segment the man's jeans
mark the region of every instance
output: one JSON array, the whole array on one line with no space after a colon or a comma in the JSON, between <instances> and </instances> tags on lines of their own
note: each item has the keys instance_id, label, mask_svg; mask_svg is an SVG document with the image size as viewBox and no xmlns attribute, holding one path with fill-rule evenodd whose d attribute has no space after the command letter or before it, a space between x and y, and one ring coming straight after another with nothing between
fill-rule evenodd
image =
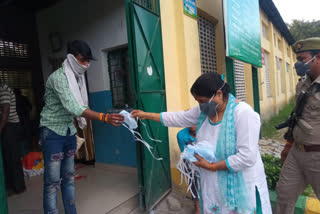
<instances>
[{"instance_id":1,"label":"man's jeans","mask_svg":"<svg viewBox=\"0 0 320 214\"><path fill-rule=\"evenodd\" d=\"M74 178L75 174L74 163L74 156L76 149L76 139L75 135L69 136L69 130L67 136L61 136L46 127L42 127L40 136L41 140L44 159L45 168L44 173L44 193L43 198L44 214L58 214L57 199L57 193L60 186L61 186L62 197L65 211L65 214L76 214L75 199L75 195Z\"/></svg>"}]
</instances>

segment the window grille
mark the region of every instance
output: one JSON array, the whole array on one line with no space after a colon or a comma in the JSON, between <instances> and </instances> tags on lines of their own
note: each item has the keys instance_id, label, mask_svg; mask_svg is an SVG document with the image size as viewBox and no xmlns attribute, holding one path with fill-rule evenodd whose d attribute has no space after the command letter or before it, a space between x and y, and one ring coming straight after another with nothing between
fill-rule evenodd
<instances>
[{"instance_id":1,"label":"window grille","mask_svg":"<svg viewBox=\"0 0 320 214\"><path fill-rule=\"evenodd\" d=\"M236 60L234 60L234 67L235 81L236 93L236 97L242 101L246 101L246 95L245 82L244 67L244 63L240 61Z\"/></svg>"},{"instance_id":2,"label":"window grille","mask_svg":"<svg viewBox=\"0 0 320 214\"><path fill-rule=\"evenodd\" d=\"M124 108L133 107L131 101L131 87L130 83L129 64L128 48L124 48L126 49L121 49L109 52L108 55L109 74L110 78L110 83L112 94L113 109L114 108Z\"/></svg>"},{"instance_id":3,"label":"window grille","mask_svg":"<svg viewBox=\"0 0 320 214\"><path fill-rule=\"evenodd\" d=\"M17 41L7 41L0 39L0 57L11 57L24 58L28 58L29 56L29 50L28 44L16 42Z\"/></svg>"},{"instance_id":4,"label":"window grille","mask_svg":"<svg viewBox=\"0 0 320 214\"><path fill-rule=\"evenodd\" d=\"M159 7L158 0L134 0L135 3L155 13L159 15L160 9L159 11Z\"/></svg>"},{"instance_id":5,"label":"window grille","mask_svg":"<svg viewBox=\"0 0 320 214\"><path fill-rule=\"evenodd\" d=\"M265 73L266 87L267 97L271 97L272 96L271 93L270 82L270 78L269 65L268 60L269 54L265 52Z\"/></svg>"},{"instance_id":6,"label":"window grille","mask_svg":"<svg viewBox=\"0 0 320 214\"><path fill-rule=\"evenodd\" d=\"M202 73L207 73L217 71L216 58L215 37L215 25L207 19L201 16L198 16L198 25L199 39L200 49L201 69Z\"/></svg>"}]
</instances>

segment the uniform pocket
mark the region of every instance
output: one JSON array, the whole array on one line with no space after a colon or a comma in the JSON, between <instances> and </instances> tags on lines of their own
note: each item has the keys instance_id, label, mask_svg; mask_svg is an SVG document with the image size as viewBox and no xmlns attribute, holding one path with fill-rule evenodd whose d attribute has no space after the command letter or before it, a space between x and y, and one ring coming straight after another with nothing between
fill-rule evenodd
<instances>
[{"instance_id":1,"label":"uniform pocket","mask_svg":"<svg viewBox=\"0 0 320 214\"><path fill-rule=\"evenodd\" d=\"M297 123L297 125L301 128L303 132L309 134L313 129L313 128L308 122L303 119L299 119Z\"/></svg>"}]
</instances>

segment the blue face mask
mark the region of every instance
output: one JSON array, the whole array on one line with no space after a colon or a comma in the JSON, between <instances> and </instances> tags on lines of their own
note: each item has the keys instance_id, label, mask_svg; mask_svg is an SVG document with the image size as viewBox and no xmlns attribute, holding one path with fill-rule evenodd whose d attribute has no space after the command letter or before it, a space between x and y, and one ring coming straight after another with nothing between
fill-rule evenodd
<instances>
[{"instance_id":1,"label":"blue face mask","mask_svg":"<svg viewBox=\"0 0 320 214\"><path fill-rule=\"evenodd\" d=\"M217 112L218 105L215 101L211 100L215 97L216 93L210 98L210 100L206 103L204 103L200 104L200 110L209 117L213 117ZM217 90L217 91L222 89L224 87L225 83L224 83L222 87Z\"/></svg>"},{"instance_id":2,"label":"blue face mask","mask_svg":"<svg viewBox=\"0 0 320 214\"><path fill-rule=\"evenodd\" d=\"M312 59L305 63L301 62L296 62L295 65L296 72L298 76L304 76L310 71L310 67L309 63L316 57L315 55Z\"/></svg>"}]
</instances>

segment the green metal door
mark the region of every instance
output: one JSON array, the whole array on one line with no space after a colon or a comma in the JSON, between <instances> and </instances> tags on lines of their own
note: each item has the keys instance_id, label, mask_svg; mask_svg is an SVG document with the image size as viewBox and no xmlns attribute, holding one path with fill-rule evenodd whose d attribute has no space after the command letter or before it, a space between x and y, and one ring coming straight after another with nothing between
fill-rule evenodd
<instances>
[{"instance_id":1,"label":"green metal door","mask_svg":"<svg viewBox=\"0 0 320 214\"><path fill-rule=\"evenodd\" d=\"M252 66L252 80L253 90L254 106L254 110L258 113L260 114L260 103L259 88L259 84L258 69L256 67Z\"/></svg>"},{"instance_id":2,"label":"green metal door","mask_svg":"<svg viewBox=\"0 0 320 214\"><path fill-rule=\"evenodd\" d=\"M4 177L4 172L2 158L2 154L1 137L0 140L0 213L3 214L7 214L8 212L7 200L7 196L5 184Z\"/></svg>"},{"instance_id":3,"label":"green metal door","mask_svg":"<svg viewBox=\"0 0 320 214\"><path fill-rule=\"evenodd\" d=\"M234 66L233 59L228 57L224 58L226 59L226 67L227 81L228 85L229 83L230 89L232 91L230 91L235 97L236 95L235 79L234 70Z\"/></svg>"},{"instance_id":4,"label":"green metal door","mask_svg":"<svg viewBox=\"0 0 320 214\"><path fill-rule=\"evenodd\" d=\"M136 102L136 107L148 112L162 112L166 111L166 99L162 44L161 27L159 0L126 0L126 9L128 36L128 43L130 58L131 75L133 77L133 89ZM168 130L159 123L151 121L144 121L146 125L147 133L144 128L140 126L140 132L145 140L153 147L152 151L156 157L160 157L164 160L155 160L146 148L137 142L137 162L139 178L140 198L140 207L149 210L170 190L171 184L170 161L168 139ZM148 132L152 138L162 140L162 143L155 143L148 138Z\"/></svg>"}]
</instances>

